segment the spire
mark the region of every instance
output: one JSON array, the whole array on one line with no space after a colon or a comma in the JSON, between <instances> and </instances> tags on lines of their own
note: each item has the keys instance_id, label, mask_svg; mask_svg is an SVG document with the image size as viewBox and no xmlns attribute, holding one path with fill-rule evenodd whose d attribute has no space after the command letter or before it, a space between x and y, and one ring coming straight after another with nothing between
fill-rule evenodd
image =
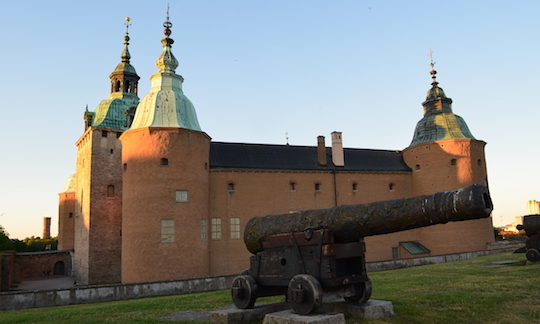
<instances>
[{"instance_id":1,"label":"spire","mask_svg":"<svg viewBox=\"0 0 540 324\"><path fill-rule=\"evenodd\" d=\"M150 127L183 128L197 131L201 131L194 106L191 102L184 94L182 89L183 77L175 73L175 70L178 66L178 62L172 53L171 47L174 42L170 37L172 24L169 18L169 7L167 7L166 20L163 24L165 37L160 41L163 45L162 53L155 62L159 71L151 76L151 87L149 92L142 100L138 106L130 129Z\"/></svg>"},{"instance_id":2,"label":"spire","mask_svg":"<svg viewBox=\"0 0 540 324\"><path fill-rule=\"evenodd\" d=\"M411 146L442 140L469 139L475 139L471 133L462 117L454 114L452 110L452 99L447 97L442 89L437 85L439 84L436 78L437 72L434 68L435 64L433 60L433 52L430 51L431 62L430 63L431 69L430 73L432 81L431 84L432 87L428 90L426 99L422 104L424 111L424 117L417 123Z\"/></svg>"},{"instance_id":3,"label":"spire","mask_svg":"<svg viewBox=\"0 0 540 324\"><path fill-rule=\"evenodd\" d=\"M167 5L166 20L163 24L165 28L163 32L166 37L160 40L163 45L163 49L161 54L156 61L156 65L158 68L160 73L164 72L175 73L175 70L178 66L178 61L174 56L171 50L172 45L175 41L169 37L172 33L171 28L174 25L170 22L169 13L169 5Z\"/></svg>"},{"instance_id":4,"label":"spire","mask_svg":"<svg viewBox=\"0 0 540 324\"><path fill-rule=\"evenodd\" d=\"M130 63L130 59L131 57L128 48L130 38L129 35L129 28L132 24L130 23L131 19L130 17L126 17L124 25L126 26L126 32L124 38L124 49L121 56L122 62L126 63Z\"/></svg>"}]
</instances>

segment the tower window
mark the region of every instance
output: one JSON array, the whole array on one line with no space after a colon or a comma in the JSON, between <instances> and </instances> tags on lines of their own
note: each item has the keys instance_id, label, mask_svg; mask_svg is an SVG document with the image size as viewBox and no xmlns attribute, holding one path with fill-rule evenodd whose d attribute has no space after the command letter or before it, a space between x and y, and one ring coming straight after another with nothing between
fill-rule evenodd
<instances>
[{"instance_id":1,"label":"tower window","mask_svg":"<svg viewBox=\"0 0 540 324\"><path fill-rule=\"evenodd\" d=\"M200 235L201 241L207 241L208 239L208 234L207 236L208 230L208 223L207 219L201 219L200 226Z\"/></svg>"},{"instance_id":2,"label":"tower window","mask_svg":"<svg viewBox=\"0 0 540 324\"><path fill-rule=\"evenodd\" d=\"M481 166L482 162L482 160L480 159L477 160L477 165L480 166Z\"/></svg>"},{"instance_id":3,"label":"tower window","mask_svg":"<svg viewBox=\"0 0 540 324\"><path fill-rule=\"evenodd\" d=\"M116 138L119 138L120 137L122 133L120 132L116 132Z\"/></svg>"},{"instance_id":4,"label":"tower window","mask_svg":"<svg viewBox=\"0 0 540 324\"><path fill-rule=\"evenodd\" d=\"M352 192L355 193L358 191L358 184L356 183L352 183Z\"/></svg>"},{"instance_id":5,"label":"tower window","mask_svg":"<svg viewBox=\"0 0 540 324\"><path fill-rule=\"evenodd\" d=\"M235 184L233 183L229 183L227 186L227 190L230 194L231 193L235 192Z\"/></svg>"},{"instance_id":6,"label":"tower window","mask_svg":"<svg viewBox=\"0 0 540 324\"><path fill-rule=\"evenodd\" d=\"M172 219L162 219L161 222L161 243L174 243L175 239L175 221Z\"/></svg>"},{"instance_id":7,"label":"tower window","mask_svg":"<svg viewBox=\"0 0 540 324\"><path fill-rule=\"evenodd\" d=\"M114 152L114 150L112 149L110 149L110 154L113 154Z\"/></svg>"},{"instance_id":8,"label":"tower window","mask_svg":"<svg viewBox=\"0 0 540 324\"><path fill-rule=\"evenodd\" d=\"M102 131L102 137L107 137L108 136L108 132L106 131Z\"/></svg>"},{"instance_id":9,"label":"tower window","mask_svg":"<svg viewBox=\"0 0 540 324\"><path fill-rule=\"evenodd\" d=\"M240 218L230 218L230 236L231 240L236 240L240 239Z\"/></svg>"},{"instance_id":10,"label":"tower window","mask_svg":"<svg viewBox=\"0 0 540 324\"><path fill-rule=\"evenodd\" d=\"M73 214L71 211L68 216L70 218L74 217L73 216Z\"/></svg>"},{"instance_id":11,"label":"tower window","mask_svg":"<svg viewBox=\"0 0 540 324\"><path fill-rule=\"evenodd\" d=\"M107 197L114 197L115 193L115 189L114 185L108 185L107 188Z\"/></svg>"},{"instance_id":12,"label":"tower window","mask_svg":"<svg viewBox=\"0 0 540 324\"><path fill-rule=\"evenodd\" d=\"M296 190L296 183L294 182L290 182L289 184L289 188L290 192L295 192Z\"/></svg>"},{"instance_id":13,"label":"tower window","mask_svg":"<svg viewBox=\"0 0 540 324\"><path fill-rule=\"evenodd\" d=\"M316 192L320 192L321 190L321 184L319 183L315 183L314 187L315 191Z\"/></svg>"},{"instance_id":14,"label":"tower window","mask_svg":"<svg viewBox=\"0 0 540 324\"><path fill-rule=\"evenodd\" d=\"M161 166L168 166L169 162L167 158L161 158L160 163Z\"/></svg>"},{"instance_id":15,"label":"tower window","mask_svg":"<svg viewBox=\"0 0 540 324\"><path fill-rule=\"evenodd\" d=\"M125 89L124 92L130 92L130 82L126 80L124 88Z\"/></svg>"},{"instance_id":16,"label":"tower window","mask_svg":"<svg viewBox=\"0 0 540 324\"><path fill-rule=\"evenodd\" d=\"M114 89L114 92L119 92L121 88L121 83L118 79L118 81L116 81Z\"/></svg>"},{"instance_id":17,"label":"tower window","mask_svg":"<svg viewBox=\"0 0 540 324\"><path fill-rule=\"evenodd\" d=\"M220 240L221 238L221 219L219 218L212 218L211 221L211 239L214 240Z\"/></svg>"},{"instance_id":18,"label":"tower window","mask_svg":"<svg viewBox=\"0 0 540 324\"><path fill-rule=\"evenodd\" d=\"M456 159L451 159L450 164L450 165L455 166L457 164L457 160Z\"/></svg>"},{"instance_id":19,"label":"tower window","mask_svg":"<svg viewBox=\"0 0 540 324\"><path fill-rule=\"evenodd\" d=\"M177 190L176 193L176 202L188 202L188 191L186 190Z\"/></svg>"},{"instance_id":20,"label":"tower window","mask_svg":"<svg viewBox=\"0 0 540 324\"><path fill-rule=\"evenodd\" d=\"M420 164L416 164L415 166L415 170L420 170L421 168Z\"/></svg>"},{"instance_id":21,"label":"tower window","mask_svg":"<svg viewBox=\"0 0 540 324\"><path fill-rule=\"evenodd\" d=\"M391 183L388 185L389 191L395 191L395 185L394 183Z\"/></svg>"},{"instance_id":22,"label":"tower window","mask_svg":"<svg viewBox=\"0 0 540 324\"><path fill-rule=\"evenodd\" d=\"M127 163L124 163L123 166L123 170L126 171L127 169Z\"/></svg>"}]
</instances>

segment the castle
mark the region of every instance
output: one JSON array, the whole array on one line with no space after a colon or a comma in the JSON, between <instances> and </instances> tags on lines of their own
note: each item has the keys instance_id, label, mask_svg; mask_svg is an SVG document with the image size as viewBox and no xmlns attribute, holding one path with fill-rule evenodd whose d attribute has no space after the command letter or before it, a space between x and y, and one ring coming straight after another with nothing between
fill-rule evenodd
<instances>
[{"instance_id":1,"label":"castle","mask_svg":"<svg viewBox=\"0 0 540 324\"><path fill-rule=\"evenodd\" d=\"M304 146L214 142L199 124L194 106L182 91L183 77L176 73L178 62L172 52L171 24L168 18L164 25L163 51L155 63L159 71L151 76L151 90L140 101L138 95L139 77L130 62L129 36L126 30L121 61L111 75L111 94L92 111L84 112L85 131L77 141L76 171L59 197L59 249L74 249L73 268L78 284L152 281L239 273L248 267L248 253L242 241L242 228L251 217L407 197L456 189L474 183L488 184L484 153L485 142L474 138L463 119L452 112L452 101L438 85L435 69L431 71L433 81L423 104L424 116L417 124L411 144L402 151L343 148L342 133L331 133L331 147L326 146L324 137L318 137L316 146ZM366 238L367 261L375 261L483 250L494 240L491 222L489 218L458 222Z\"/></svg>"}]
</instances>

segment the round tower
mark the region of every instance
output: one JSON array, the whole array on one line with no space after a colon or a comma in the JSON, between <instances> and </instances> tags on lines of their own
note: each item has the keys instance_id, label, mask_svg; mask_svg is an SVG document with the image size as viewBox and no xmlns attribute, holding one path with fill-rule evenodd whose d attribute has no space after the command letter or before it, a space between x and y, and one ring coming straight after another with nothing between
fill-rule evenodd
<instances>
[{"instance_id":1,"label":"round tower","mask_svg":"<svg viewBox=\"0 0 540 324\"><path fill-rule=\"evenodd\" d=\"M424 116L417 124L412 142L403 152L404 161L412 170L412 195L432 194L436 192L453 190L473 184L488 184L485 157L484 152L485 142L474 138L463 118L453 113L452 108L452 101L438 85L436 78L437 72L432 68L432 86L427 93L426 100L422 103L424 110ZM419 240L433 242L431 247L433 254L442 254L486 249L486 244L494 241L492 227L491 218L458 222L453 222L443 225L438 225L419 230L418 235Z\"/></svg>"},{"instance_id":2,"label":"round tower","mask_svg":"<svg viewBox=\"0 0 540 324\"><path fill-rule=\"evenodd\" d=\"M138 106L131 128L122 134L123 193L122 222L122 282L151 281L206 276L209 270L208 244L206 240L206 227L209 211L209 159L210 137L200 129L194 107L182 90L183 77L175 73L178 62L170 49L174 41L170 37L172 25L167 17L164 26L163 50L156 62L159 72L151 76L151 89ZM201 235L201 230L205 231L205 235Z\"/></svg>"}]
</instances>

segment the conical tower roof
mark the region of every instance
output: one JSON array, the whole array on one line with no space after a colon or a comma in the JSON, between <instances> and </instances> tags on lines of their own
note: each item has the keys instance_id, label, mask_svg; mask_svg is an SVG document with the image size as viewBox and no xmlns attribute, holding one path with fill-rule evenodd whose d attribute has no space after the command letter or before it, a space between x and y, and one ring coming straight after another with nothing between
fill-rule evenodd
<instances>
[{"instance_id":1,"label":"conical tower roof","mask_svg":"<svg viewBox=\"0 0 540 324\"><path fill-rule=\"evenodd\" d=\"M417 124L412 142L409 146L413 146L441 140L462 139L475 139L463 118L453 113L452 108L452 99L447 97L443 89L439 87L436 78L437 71L433 69L430 73L432 76L432 87L427 91L426 100L422 103L424 110L424 116Z\"/></svg>"},{"instance_id":2,"label":"conical tower roof","mask_svg":"<svg viewBox=\"0 0 540 324\"><path fill-rule=\"evenodd\" d=\"M151 76L151 88L148 94L147 93L138 106L131 129L150 127L183 128L194 130L201 131L197 118L195 109L192 103L184 94L182 89L183 77L175 73L178 63L171 50L174 40L170 38L172 25L167 15L167 20L163 23L165 37L161 41L163 45L162 53L155 62L159 72Z\"/></svg>"}]
</instances>

